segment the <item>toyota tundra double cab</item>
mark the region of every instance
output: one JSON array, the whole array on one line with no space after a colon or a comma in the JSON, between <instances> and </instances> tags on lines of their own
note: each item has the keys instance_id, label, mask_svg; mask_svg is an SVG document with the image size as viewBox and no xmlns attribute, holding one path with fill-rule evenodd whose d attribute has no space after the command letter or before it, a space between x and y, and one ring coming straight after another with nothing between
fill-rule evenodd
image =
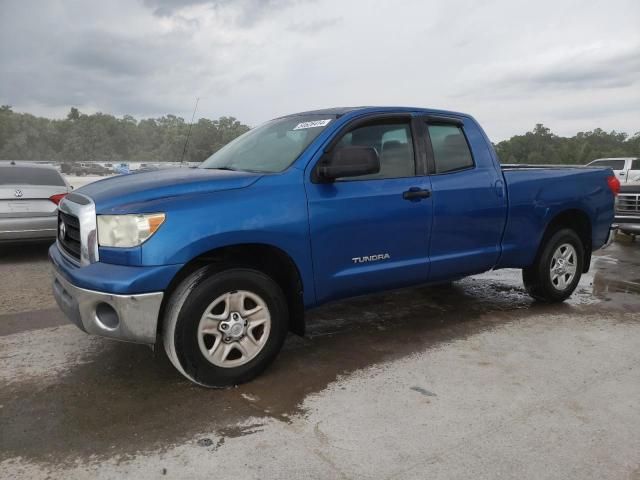
<instances>
[{"instance_id":1,"label":"toyota tundra double cab","mask_svg":"<svg viewBox=\"0 0 640 480\"><path fill-rule=\"evenodd\" d=\"M609 168L502 168L487 136L475 120L466 114L417 108L361 107L313 111L276 118L242 135L195 168L152 171L101 180L71 193L59 205L59 236L49 252L54 272L53 288L56 301L72 322L89 334L152 345L163 344L171 362L186 378L206 387L222 387L248 381L265 369L276 357L289 331L304 334L305 310L338 299L419 284L442 283L493 269L522 268L524 285L531 296L542 302L561 302L571 295L589 265L592 252L607 243L614 214L614 198L620 185Z\"/></svg>"}]
</instances>

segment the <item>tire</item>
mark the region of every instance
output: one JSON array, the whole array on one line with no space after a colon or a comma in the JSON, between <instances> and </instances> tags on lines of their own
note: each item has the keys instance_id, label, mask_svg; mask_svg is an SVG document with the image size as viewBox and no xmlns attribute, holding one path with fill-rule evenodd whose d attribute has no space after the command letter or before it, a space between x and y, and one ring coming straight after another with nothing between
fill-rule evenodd
<instances>
[{"instance_id":1,"label":"tire","mask_svg":"<svg viewBox=\"0 0 640 480\"><path fill-rule=\"evenodd\" d=\"M524 284L530 296L539 301L550 303L562 302L572 295L580 280L584 264L584 247L581 240L572 229L563 228L546 237L533 265L522 270Z\"/></svg>"},{"instance_id":2,"label":"tire","mask_svg":"<svg viewBox=\"0 0 640 480\"><path fill-rule=\"evenodd\" d=\"M285 297L281 289L270 277L256 270L242 268L214 271L208 266L197 271L182 282L169 299L163 321L162 337L167 356L178 371L190 380L202 386L213 388L220 388L244 383L254 378L264 371L279 353L288 332L289 314Z\"/></svg>"}]
</instances>

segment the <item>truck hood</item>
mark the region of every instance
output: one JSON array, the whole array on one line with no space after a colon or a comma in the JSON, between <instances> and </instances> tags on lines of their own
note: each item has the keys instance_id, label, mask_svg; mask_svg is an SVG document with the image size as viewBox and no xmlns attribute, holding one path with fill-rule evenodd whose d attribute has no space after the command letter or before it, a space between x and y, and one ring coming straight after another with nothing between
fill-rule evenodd
<instances>
[{"instance_id":1,"label":"truck hood","mask_svg":"<svg viewBox=\"0 0 640 480\"><path fill-rule=\"evenodd\" d=\"M95 202L97 212L104 212L109 209L135 203L139 203L157 199L185 195L206 193L247 187L259 179L263 175L259 173L195 168L172 168L117 176L92 183L77 190L78 193L88 196Z\"/></svg>"}]
</instances>

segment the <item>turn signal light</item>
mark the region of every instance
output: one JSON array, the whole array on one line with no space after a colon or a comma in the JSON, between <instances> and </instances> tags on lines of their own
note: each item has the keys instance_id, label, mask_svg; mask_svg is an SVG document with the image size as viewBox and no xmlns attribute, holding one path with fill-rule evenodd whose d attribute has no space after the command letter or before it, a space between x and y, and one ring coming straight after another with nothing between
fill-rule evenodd
<instances>
[{"instance_id":1,"label":"turn signal light","mask_svg":"<svg viewBox=\"0 0 640 480\"><path fill-rule=\"evenodd\" d=\"M59 205L60 201L68 194L64 193L61 193L63 194L57 194L50 197L49 196L49 200L53 202L54 204Z\"/></svg>"},{"instance_id":2,"label":"turn signal light","mask_svg":"<svg viewBox=\"0 0 640 480\"><path fill-rule=\"evenodd\" d=\"M607 183L614 196L617 196L620 192L621 185L620 182L617 177L613 176L608 176L607 179Z\"/></svg>"}]
</instances>

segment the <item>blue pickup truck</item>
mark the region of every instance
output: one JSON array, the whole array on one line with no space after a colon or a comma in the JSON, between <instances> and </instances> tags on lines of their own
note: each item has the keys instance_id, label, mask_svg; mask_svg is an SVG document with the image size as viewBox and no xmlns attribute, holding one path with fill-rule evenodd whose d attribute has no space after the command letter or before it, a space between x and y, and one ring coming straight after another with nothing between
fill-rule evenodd
<instances>
[{"instance_id":1,"label":"blue pickup truck","mask_svg":"<svg viewBox=\"0 0 640 480\"><path fill-rule=\"evenodd\" d=\"M206 387L219 387L246 382L264 370L280 351L288 331L304 334L305 310L333 300L424 283L443 283L492 269L520 268L527 291L538 301L561 302L572 294L583 272L588 270L592 252L608 243L619 183L608 168L502 168L487 136L473 118L462 113L414 108L365 107L313 111L277 118L247 132L211 156L198 167L139 173L99 181L75 191L59 204L58 239L49 252L54 272L54 293L59 306L74 323L87 333L151 345L162 342L171 362L186 378Z\"/></svg>"}]
</instances>

